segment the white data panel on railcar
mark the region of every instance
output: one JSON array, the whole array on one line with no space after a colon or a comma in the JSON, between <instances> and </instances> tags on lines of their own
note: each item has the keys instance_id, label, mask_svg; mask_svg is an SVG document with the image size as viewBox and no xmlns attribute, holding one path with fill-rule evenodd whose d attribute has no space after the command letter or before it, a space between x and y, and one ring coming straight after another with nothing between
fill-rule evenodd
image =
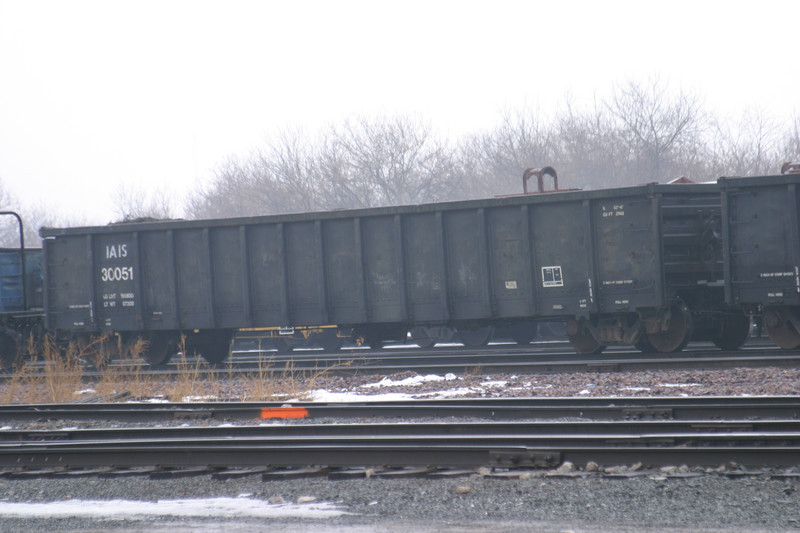
<instances>
[{"instance_id":1,"label":"white data panel on railcar","mask_svg":"<svg viewBox=\"0 0 800 533\"><path fill-rule=\"evenodd\" d=\"M542 267L542 279L543 287L559 287L564 285L561 266L548 266L546 267Z\"/></svg>"}]
</instances>

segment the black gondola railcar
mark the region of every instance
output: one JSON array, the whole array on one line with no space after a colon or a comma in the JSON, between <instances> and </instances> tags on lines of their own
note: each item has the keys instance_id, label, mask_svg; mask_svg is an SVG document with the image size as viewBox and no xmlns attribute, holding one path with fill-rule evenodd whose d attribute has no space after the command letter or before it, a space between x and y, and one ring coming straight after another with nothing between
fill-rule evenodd
<instances>
[{"instance_id":1,"label":"black gondola railcar","mask_svg":"<svg viewBox=\"0 0 800 533\"><path fill-rule=\"evenodd\" d=\"M151 363L165 362L183 334L188 348L196 349L212 362L226 357L234 331L244 328L315 327L376 346L388 340L405 340L408 330L419 327L456 329L465 344L484 344L493 326L526 328L535 320L564 319L574 348L581 352L599 351L607 344L636 344L644 349L665 352L681 349L693 336L723 342L740 329L741 313L725 307L719 227L720 201L717 185L654 185L408 206L218 220L150 222L84 228L44 229L46 322L49 330L81 337L115 331L125 341L141 335L149 342Z\"/></svg>"}]
</instances>

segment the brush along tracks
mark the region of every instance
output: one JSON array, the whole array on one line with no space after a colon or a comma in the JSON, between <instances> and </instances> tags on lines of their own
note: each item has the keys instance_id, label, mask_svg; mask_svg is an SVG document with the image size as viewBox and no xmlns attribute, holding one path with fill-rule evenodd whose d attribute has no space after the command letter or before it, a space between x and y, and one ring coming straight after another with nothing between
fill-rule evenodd
<instances>
[{"instance_id":1,"label":"brush along tracks","mask_svg":"<svg viewBox=\"0 0 800 533\"><path fill-rule=\"evenodd\" d=\"M82 378L111 383L121 380L139 382L155 377L168 377L192 383L216 379L231 379L243 377L282 378L289 376L345 376L357 374L389 374L407 371L422 373L466 373L483 372L529 374L584 372L619 372L647 370L690 369L703 370L765 367L800 368L800 352L780 350L763 345L756 344L736 352L724 352L703 344L692 345L692 350L671 354L645 354L629 348L608 351L599 355L576 354L563 343L524 346L497 344L479 350L454 346L446 346L422 349L401 346L380 350L358 348L332 353L316 350L298 350L290 354L237 352L225 362L213 366L198 356L176 356L169 365L152 366L139 358L105 361L99 369L89 364L57 365L48 360L32 362L0 376L10 383L52 382L56 384L65 381L71 386ZM76 389L65 387L67 396Z\"/></svg>"},{"instance_id":2,"label":"brush along tracks","mask_svg":"<svg viewBox=\"0 0 800 533\"><path fill-rule=\"evenodd\" d=\"M800 422L797 418L798 403L796 398L743 399L735 398L704 399L691 406L692 399L656 402L633 399L609 399L587 402L533 400L526 407L520 399L506 405L468 402L429 404L430 409L438 409L439 418L431 420L431 411L417 410L412 405L382 404L407 420L400 422L372 422L344 423L346 405L332 406L341 409L336 418L326 417L324 422L304 421L284 424L207 426L159 428L150 427L105 429L6 429L0 432L0 465L6 475L47 475L57 473L86 473L87 469L113 469L117 472L145 468L196 470L243 468L249 469L344 468L371 466L436 470L443 468L550 469L569 463L585 468L591 464L614 465L638 463L651 466L682 465L715 466L731 463L753 467L787 467L800 465ZM316 411L315 406L262 406L257 418L296 418ZM554 409L576 408L582 415L570 420L543 420L549 402ZM622 406L614 418L589 420L582 413L614 408ZM706 415L679 420L668 418L669 409L686 416L692 408ZM658 411L662 421L631 415L631 408L646 412ZM505 413L516 418L521 408L529 411L526 420L498 420ZM351 415L363 418L365 405L356 405ZM425 416L425 420L409 423L408 418ZM44 409L38 414L51 417L55 412ZM476 410L489 407L480 420Z\"/></svg>"}]
</instances>

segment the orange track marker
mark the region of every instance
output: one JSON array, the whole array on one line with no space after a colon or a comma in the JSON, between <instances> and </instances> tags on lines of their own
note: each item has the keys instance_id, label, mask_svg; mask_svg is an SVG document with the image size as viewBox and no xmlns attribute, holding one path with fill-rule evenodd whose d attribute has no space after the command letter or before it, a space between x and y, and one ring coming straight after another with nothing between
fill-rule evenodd
<instances>
[{"instance_id":1,"label":"orange track marker","mask_svg":"<svg viewBox=\"0 0 800 533\"><path fill-rule=\"evenodd\" d=\"M306 408L296 407L282 407L278 408L263 408L261 411L261 419L296 419L308 417L308 411Z\"/></svg>"}]
</instances>

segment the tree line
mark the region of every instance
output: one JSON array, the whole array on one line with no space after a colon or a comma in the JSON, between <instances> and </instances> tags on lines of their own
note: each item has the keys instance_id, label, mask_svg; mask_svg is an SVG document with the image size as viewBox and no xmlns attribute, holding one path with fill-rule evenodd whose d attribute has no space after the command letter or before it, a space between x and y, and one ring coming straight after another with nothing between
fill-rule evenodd
<instances>
[{"instance_id":1,"label":"tree line","mask_svg":"<svg viewBox=\"0 0 800 533\"><path fill-rule=\"evenodd\" d=\"M522 192L522 174L527 167L553 166L557 169L561 187L595 189L668 181L683 176L698 181L709 181L721 176L748 176L776 174L784 161L800 160L800 115L772 118L760 109L749 109L733 119L717 117L707 111L700 95L682 90L673 91L667 83L657 79L645 84L632 82L614 87L609 97L596 100L591 107L580 107L567 98L555 113L547 117L533 108L504 112L496 128L455 139L442 139L421 116L354 117L312 133L299 129L285 129L248 154L232 155L218 165L209 184L188 193L183 210L185 218L216 218L425 203L487 197ZM118 219L173 218L176 207L162 194L120 188L115 203ZM72 224L30 211L26 221L28 227ZM0 238L6 247L17 243L16 229L7 221L0 221ZM0 185L0 200L5 206L15 204ZM35 229L31 231L30 242L37 242Z\"/></svg>"},{"instance_id":2,"label":"tree line","mask_svg":"<svg viewBox=\"0 0 800 533\"><path fill-rule=\"evenodd\" d=\"M550 165L559 171L561 187L597 189L667 181L684 176L697 181L713 181L716 177L777 174L783 161L800 160L800 114L780 120L758 110L748 110L736 119L720 119L705 110L701 97L685 91L672 92L667 84L657 80L646 85L631 83L616 87L609 98L595 102L590 109L580 109L568 100L553 117L544 117L533 109L505 112L496 128L449 142L442 140L423 119L410 116L350 119L313 135L299 130L285 131L249 155L233 157L219 165L210 184L192 194L184 210L189 218L207 218L411 204L477 198L522 192L521 177L526 168Z\"/></svg>"}]
</instances>

